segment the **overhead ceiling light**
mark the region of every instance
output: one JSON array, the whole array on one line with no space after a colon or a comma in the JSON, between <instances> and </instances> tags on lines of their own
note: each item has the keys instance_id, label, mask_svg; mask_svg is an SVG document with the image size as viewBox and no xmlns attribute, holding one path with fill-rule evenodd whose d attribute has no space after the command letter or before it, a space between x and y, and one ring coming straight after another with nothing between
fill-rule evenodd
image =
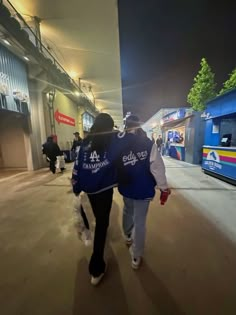
<instances>
[{"instance_id":1,"label":"overhead ceiling light","mask_svg":"<svg viewBox=\"0 0 236 315\"><path fill-rule=\"evenodd\" d=\"M7 39L3 39L3 41L6 45L11 46L11 44Z\"/></svg>"},{"instance_id":2,"label":"overhead ceiling light","mask_svg":"<svg viewBox=\"0 0 236 315\"><path fill-rule=\"evenodd\" d=\"M27 61L31 60L26 56L22 57Z\"/></svg>"}]
</instances>

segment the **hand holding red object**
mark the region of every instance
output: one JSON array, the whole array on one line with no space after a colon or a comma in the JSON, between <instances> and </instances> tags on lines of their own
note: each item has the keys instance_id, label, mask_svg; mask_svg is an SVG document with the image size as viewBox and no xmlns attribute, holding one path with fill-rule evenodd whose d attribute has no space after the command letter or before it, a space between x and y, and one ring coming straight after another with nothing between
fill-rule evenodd
<instances>
[{"instance_id":1,"label":"hand holding red object","mask_svg":"<svg viewBox=\"0 0 236 315\"><path fill-rule=\"evenodd\" d=\"M160 204L163 205L165 204L168 198L171 193L171 191L169 188L165 190L161 190L160 199Z\"/></svg>"}]
</instances>

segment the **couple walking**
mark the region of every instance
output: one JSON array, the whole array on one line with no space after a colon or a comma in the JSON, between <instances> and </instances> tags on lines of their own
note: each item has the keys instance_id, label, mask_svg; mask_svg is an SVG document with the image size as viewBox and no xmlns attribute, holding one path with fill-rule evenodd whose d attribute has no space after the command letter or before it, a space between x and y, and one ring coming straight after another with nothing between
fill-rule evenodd
<instances>
[{"instance_id":1,"label":"couple walking","mask_svg":"<svg viewBox=\"0 0 236 315\"><path fill-rule=\"evenodd\" d=\"M109 219L112 204L113 192L113 187L118 186L119 193L123 196L124 203L123 220L123 228L125 240L127 245L131 245L130 249L131 257L131 264L134 269L139 269L142 260L144 249L146 230L146 219L150 201L154 198L156 185L161 190L160 197L161 205L166 202L170 193L166 180L164 164L156 145L151 140L147 138L145 132L141 129L138 117L132 115L127 118L126 123L125 130L122 134L114 130L114 123L112 117L105 113L102 113L97 116L89 134L83 142L78 153L74 166L72 178L73 191L77 197L83 190L88 196L96 221L93 251L89 265L89 272L91 276L91 284L96 285L100 282L104 275L106 270L106 264L104 260L104 250Z\"/></svg>"}]
</instances>

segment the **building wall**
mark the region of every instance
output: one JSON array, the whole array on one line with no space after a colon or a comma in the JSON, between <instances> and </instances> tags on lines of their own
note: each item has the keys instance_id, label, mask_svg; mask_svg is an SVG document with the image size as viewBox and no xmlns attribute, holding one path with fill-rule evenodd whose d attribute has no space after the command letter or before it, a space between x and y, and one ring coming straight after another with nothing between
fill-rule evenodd
<instances>
[{"instance_id":1,"label":"building wall","mask_svg":"<svg viewBox=\"0 0 236 315\"><path fill-rule=\"evenodd\" d=\"M28 134L30 143L29 142L27 146L28 158L28 169L31 170L38 169L47 165L43 157L42 152L42 145L46 139L46 135L44 115L43 102L43 92L48 86L43 82L45 78L43 74L40 76L40 80L29 80L29 88L31 108L31 113L30 117Z\"/></svg>"},{"instance_id":2,"label":"building wall","mask_svg":"<svg viewBox=\"0 0 236 315\"><path fill-rule=\"evenodd\" d=\"M11 117L7 116L1 116L0 121L0 168L27 168L27 161L25 143L25 136L23 126L23 120L22 116L18 117L11 115Z\"/></svg>"},{"instance_id":3,"label":"building wall","mask_svg":"<svg viewBox=\"0 0 236 315\"><path fill-rule=\"evenodd\" d=\"M220 118L215 118L217 119L210 119L206 120L205 138L204 143L205 145L209 145L216 146L220 144L220 132L216 133L213 132L213 126L215 125L219 126L220 124Z\"/></svg>"},{"instance_id":4,"label":"building wall","mask_svg":"<svg viewBox=\"0 0 236 315\"><path fill-rule=\"evenodd\" d=\"M10 168L27 168L28 164L28 161L32 161L30 151L26 151L30 148L29 143L29 128L28 110L30 110L29 103L29 95L27 77L27 68L26 64L5 47L0 44L0 91L6 101L0 103L0 108L3 109L0 113L0 167ZM26 115L22 115L23 112Z\"/></svg>"},{"instance_id":5,"label":"building wall","mask_svg":"<svg viewBox=\"0 0 236 315\"><path fill-rule=\"evenodd\" d=\"M79 114L78 105L76 104L70 99L62 93L58 91L56 91L54 102L54 111L53 109L54 115L57 110L60 113L75 119L75 126L71 126L60 122L57 122L54 117L55 130L55 134L57 135L58 144L62 150L66 150L70 149L74 137L73 134L76 131L81 131L81 126ZM47 101L44 102L45 119L47 135L48 137L52 133L50 125L49 112Z\"/></svg>"},{"instance_id":6,"label":"building wall","mask_svg":"<svg viewBox=\"0 0 236 315\"><path fill-rule=\"evenodd\" d=\"M201 118L201 113L199 112L194 112L194 116L191 116L186 122L186 133L185 135L186 139L185 144L185 161L189 163L196 164L201 164L202 156L202 149L204 142L205 125L205 121Z\"/></svg>"}]
</instances>

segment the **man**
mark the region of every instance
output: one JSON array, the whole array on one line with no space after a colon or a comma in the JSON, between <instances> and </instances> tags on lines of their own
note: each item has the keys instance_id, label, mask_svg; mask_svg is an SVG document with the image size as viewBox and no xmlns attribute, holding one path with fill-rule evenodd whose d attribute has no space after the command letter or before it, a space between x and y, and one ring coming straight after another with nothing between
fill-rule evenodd
<instances>
[{"instance_id":1,"label":"man","mask_svg":"<svg viewBox=\"0 0 236 315\"><path fill-rule=\"evenodd\" d=\"M42 150L43 154L45 154L50 164L50 169L53 174L57 173L56 172L56 168L55 164L57 159L57 156L61 156L61 151L57 143L53 141L53 137L51 136L50 135L47 139L47 143L46 141L42 146Z\"/></svg>"},{"instance_id":2,"label":"man","mask_svg":"<svg viewBox=\"0 0 236 315\"><path fill-rule=\"evenodd\" d=\"M144 251L145 238L146 232L146 218L150 201L154 198L155 192L155 186L157 185L161 192L160 198L161 204L165 204L170 193L165 174L165 167L161 156L155 144L147 137L145 133L140 127L140 123L137 116L131 115L126 120L125 132L118 134L119 142L116 149L120 152L117 160L118 178L118 189L124 200L123 225L123 229L127 245L133 244L130 249L132 260L132 268L139 269Z\"/></svg>"},{"instance_id":3,"label":"man","mask_svg":"<svg viewBox=\"0 0 236 315\"><path fill-rule=\"evenodd\" d=\"M79 132L75 132L74 135L75 136L73 142L73 144L71 150L72 152L77 153L79 148L80 147L82 142L82 138L80 136Z\"/></svg>"},{"instance_id":4,"label":"man","mask_svg":"<svg viewBox=\"0 0 236 315\"><path fill-rule=\"evenodd\" d=\"M161 149L163 144L163 140L161 135L160 134L156 141L156 144L159 151L161 152Z\"/></svg>"},{"instance_id":5,"label":"man","mask_svg":"<svg viewBox=\"0 0 236 315\"><path fill-rule=\"evenodd\" d=\"M89 265L89 272L91 276L91 284L96 285L101 281L106 271L106 263L104 257L104 252L112 202L113 192L113 187L116 186L117 181L115 165L113 162L113 154L115 145L114 141L115 136L113 130L114 126L114 122L111 116L106 113L100 113L95 119L94 123L90 130L90 132L81 145L75 161L72 177L73 192L78 197L82 190L87 194L96 220L93 251Z\"/></svg>"},{"instance_id":6,"label":"man","mask_svg":"<svg viewBox=\"0 0 236 315\"><path fill-rule=\"evenodd\" d=\"M162 156L163 154L163 140L161 135L160 134L156 141L157 146L158 150Z\"/></svg>"}]
</instances>

